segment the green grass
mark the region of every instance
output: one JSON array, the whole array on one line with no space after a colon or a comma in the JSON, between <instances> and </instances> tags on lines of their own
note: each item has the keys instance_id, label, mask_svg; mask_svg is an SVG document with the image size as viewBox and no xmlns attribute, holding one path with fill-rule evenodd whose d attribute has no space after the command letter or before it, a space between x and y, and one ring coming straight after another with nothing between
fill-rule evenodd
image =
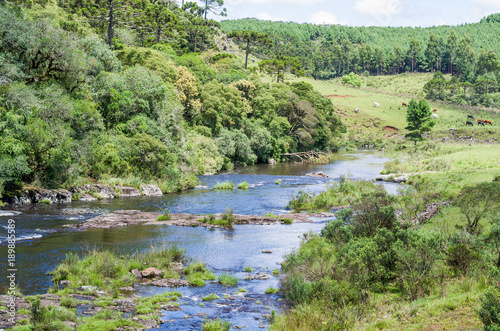
<instances>
[{"instance_id":1,"label":"green grass","mask_svg":"<svg viewBox=\"0 0 500 331\"><path fill-rule=\"evenodd\" d=\"M208 295L202 298L203 301L210 301L219 299L221 298L217 295L215 294L211 294L209 295Z\"/></svg>"},{"instance_id":2,"label":"green grass","mask_svg":"<svg viewBox=\"0 0 500 331\"><path fill-rule=\"evenodd\" d=\"M268 213L264 215L264 217L277 218L279 217L275 214L273 213L275 212L268 212Z\"/></svg>"},{"instance_id":3,"label":"green grass","mask_svg":"<svg viewBox=\"0 0 500 331\"><path fill-rule=\"evenodd\" d=\"M232 209L227 208L225 213L221 215L221 219L217 219L215 215L211 214L207 215L207 216L200 220L200 222L205 223L216 225L227 228L232 229L236 219L234 215L233 216L234 210Z\"/></svg>"},{"instance_id":4,"label":"green grass","mask_svg":"<svg viewBox=\"0 0 500 331\"><path fill-rule=\"evenodd\" d=\"M245 267L244 270L246 272L251 272L252 270L252 268L250 267Z\"/></svg>"},{"instance_id":5,"label":"green grass","mask_svg":"<svg viewBox=\"0 0 500 331\"><path fill-rule=\"evenodd\" d=\"M290 218L282 218L280 219L281 223L286 224L292 224L293 222L294 221Z\"/></svg>"},{"instance_id":6,"label":"green grass","mask_svg":"<svg viewBox=\"0 0 500 331\"><path fill-rule=\"evenodd\" d=\"M224 189L229 190L230 190L234 189L234 185L232 181L225 181L223 182L218 182L214 185L213 189L224 190Z\"/></svg>"},{"instance_id":7,"label":"green grass","mask_svg":"<svg viewBox=\"0 0 500 331\"><path fill-rule=\"evenodd\" d=\"M206 264L199 261L195 260L188 267L184 268L183 273L192 286L201 287L206 285L205 280L215 280L216 276L206 268Z\"/></svg>"},{"instance_id":8,"label":"green grass","mask_svg":"<svg viewBox=\"0 0 500 331\"><path fill-rule=\"evenodd\" d=\"M237 285L238 281L238 278L237 278L232 275L227 273L224 273L220 275L219 274L218 279L219 283L226 286L233 286Z\"/></svg>"},{"instance_id":9,"label":"green grass","mask_svg":"<svg viewBox=\"0 0 500 331\"><path fill-rule=\"evenodd\" d=\"M280 272L279 269L273 269L272 272L273 275L277 277L278 277Z\"/></svg>"},{"instance_id":10,"label":"green grass","mask_svg":"<svg viewBox=\"0 0 500 331\"><path fill-rule=\"evenodd\" d=\"M246 181L244 182L242 182L237 185L237 188L240 189L244 189L244 190L248 189L249 185Z\"/></svg>"},{"instance_id":11,"label":"green grass","mask_svg":"<svg viewBox=\"0 0 500 331\"><path fill-rule=\"evenodd\" d=\"M45 198L38 201L40 202L37 203L48 204L52 204L52 201L49 199Z\"/></svg>"},{"instance_id":12,"label":"green grass","mask_svg":"<svg viewBox=\"0 0 500 331\"><path fill-rule=\"evenodd\" d=\"M150 297L142 297L137 299L137 304L135 308L136 314L142 315L146 315L153 314L158 315L162 305L169 304L178 300L183 295L179 292L166 292L161 294ZM179 304L174 303L175 306Z\"/></svg>"},{"instance_id":13,"label":"green grass","mask_svg":"<svg viewBox=\"0 0 500 331\"><path fill-rule=\"evenodd\" d=\"M180 277L174 272L169 270L171 262L179 262L185 259L184 250L180 249L177 246L164 243L157 246L153 246L147 251L138 253L131 255L122 256L114 252L107 250L88 249L82 256L72 253L67 253L65 259L52 273L53 277L53 281L57 283L63 280L69 280L70 284L66 292L74 291L79 287L84 285L93 286L100 290L105 291L108 295L117 296L119 287L132 285L136 278L129 272L133 269L137 269L142 270L146 267L154 267L164 271L172 277Z\"/></svg>"},{"instance_id":14,"label":"green grass","mask_svg":"<svg viewBox=\"0 0 500 331\"><path fill-rule=\"evenodd\" d=\"M167 212L169 211L165 212L161 215L157 217L157 221L166 221L171 220L171 216L169 212Z\"/></svg>"},{"instance_id":15,"label":"green grass","mask_svg":"<svg viewBox=\"0 0 500 331\"><path fill-rule=\"evenodd\" d=\"M272 286L270 287L267 289L266 289L264 293L267 294L276 294L281 290L278 288L273 288Z\"/></svg>"},{"instance_id":16,"label":"green grass","mask_svg":"<svg viewBox=\"0 0 500 331\"><path fill-rule=\"evenodd\" d=\"M282 179L279 179L275 181L275 184L278 185L282 182Z\"/></svg>"},{"instance_id":17,"label":"green grass","mask_svg":"<svg viewBox=\"0 0 500 331\"><path fill-rule=\"evenodd\" d=\"M207 319L203 322L202 326L202 330L205 331L228 331L231 329L232 325L233 324L228 321L226 321L219 318L212 320Z\"/></svg>"}]
</instances>

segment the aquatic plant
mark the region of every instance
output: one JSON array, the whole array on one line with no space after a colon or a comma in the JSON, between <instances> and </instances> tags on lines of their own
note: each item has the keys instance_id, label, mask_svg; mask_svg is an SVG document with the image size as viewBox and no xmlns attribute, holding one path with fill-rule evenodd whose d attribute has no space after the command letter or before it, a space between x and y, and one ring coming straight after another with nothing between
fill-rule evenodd
<instances>
[{"instance_id":1,"label":"aquatic plant","mask_svg":"<svg viewBox=\"0 0 500 331\"><path fill-rule=\"evenodd\" d=\"M219 318L218 318L214 320L207 319L203 322L202 326L202 330L205 331L228 331L231 329L232 325L229 321L223 320Z\"/></svg>"},{"instance_id":2,"label":"aquatic plant","mask_svg":"<svg viewBox=\"0 0 500 331\"><path fill-rule=\"evenodd\" d=\"M272 286L270 287L267 289L266 289L264 293L267 294L275 294L279 292L281 290L278 288L273 288Z\"/></svg>"},{"instance_id":3,"label":"aquatic plant","mask_svg":"<svg viewBox=\"0 0 500 331\"><path fill-rule=\"evenodd\" d=\"M284 224L292 224L293 222L294 221L290 218L281 218L280 221Z\"/></svg>"},{"instance_id":4,"label":"aquatic plant","mask_svg":"<svg viewBox=\"0 0 500 331\"><path fill-rule=\"evenodd\" d=\"M158 216L157 221L166 221L171 220L171 216L168 210L165 210L162 215Z\"/></svg>"},{"instance_id":5,"label":"aquatic plant","mask_svg":"<svg viewBox=\"0 0 500 331\"><path fill-rule=\"evenodd\" d=\"M214 185L213 189L223 190L224 189L230 190L234 189L234 185L232 181L226 181L222 182L218 182Z\"/></svg>"},{"instance_id":6,"label":"aquatic plant","mask_svg":"<svg viewBox=\"0 0 500 331\"><path fill-rule=\"evenodd\" d=\"M209 295L208 295L202 298L203 301L210 301L219 299L221 298L217 295L215 294L211 294Z\"/></svg>"},{"instance_id":7,"label":"aquatic plant","mask_svg":"<svg viewBox=\"0 0 500 331\"><path fill-rule=\"evenodd\" d=\"M238 278L232 275L227 273L224 273L220 275L219 274L218 279L219 283L226 286L235 286L238 282Z\"/></svg>"},{"instance_id":8,"label":"aquatic plant","mask_svg":"<svg viewBox=\"0 0 500 331\"><path fill-rule=\"evenodd\" d=\"M238 189L246 189L244 190L248 189L249 185L246 181L239 183L237 186Z\"/></svg>"},{"instance_id":9,"label":"aquatic plant","mask_svg":"<svg viewBox=\"0 0 500 331\"><path fill-rule=\"evenodd\" d=\"M246 272L251 272L252 270L252 268L250 267L245 267L244 270Z\"/></svg>"}]
</instances>

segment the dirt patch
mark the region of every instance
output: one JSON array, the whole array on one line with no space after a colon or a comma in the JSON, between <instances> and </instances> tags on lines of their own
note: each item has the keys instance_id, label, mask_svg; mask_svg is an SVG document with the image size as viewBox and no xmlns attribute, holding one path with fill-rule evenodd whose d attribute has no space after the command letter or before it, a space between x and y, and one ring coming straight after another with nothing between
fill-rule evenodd
<instances>
[{"instance_id":1,"label":"dirt patch","mask_svg":"<svg viewBox=\"0 0 500 331\"><path fill-rule=\"evenodd\" d=\"M386 131L395 132L399 131L399 129L395 127L391 126L385 126L385 128L384 128Z\"/></svg>"},{"instance_id":2,"label":"dirt patch","mask_svg":"<svg viewBox=\"0 0 500 331\"><path fill-rule=\"evenodd\" d=\"M325 98L345 98L352 97L351 95L324 95Z\"/></svg>"},{"instance_id":3,"label":"dirt patch","mask_svg":"<svg viewBox=\"0 0 500 331\"><path fill-rule=\"evenodd\" d=\"M198 226L207 227L219 227L221 226L201 222L207 215L198 215L183 213L175 213L171 214L171 220L165 221L157 221L158 216L163 214L155 212L144 212L137 210L120 210L114 212L102 215L74 224L65 225L65 227L78 229L101 228L113 228L126 226L143 224L148 225L166 225L189 226L194 227ZM283 219L288 218L297 223L312 222L312 218L329 218L335 215L331 213L316 213L312 214L285 214L274 217L270 217L254 215L234 215L236 219L234 225L243 224L264 225L281 224ZM218 219L222 218L222 214L213 214Z\"/></svg>"}]
</instances>

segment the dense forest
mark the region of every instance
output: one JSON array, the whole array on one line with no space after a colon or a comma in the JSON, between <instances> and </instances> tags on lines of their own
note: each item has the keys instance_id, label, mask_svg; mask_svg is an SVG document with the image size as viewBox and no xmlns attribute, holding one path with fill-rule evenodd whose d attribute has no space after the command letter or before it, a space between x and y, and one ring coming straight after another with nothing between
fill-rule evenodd
<instances>
[{"instance_id":1,"label":"dense forest","mask_svg":"<svg viewBox=\"0 0 500 331\"><path fill-rule=\"evenodd\" d=\"M383 74L396 74L404 72L418 72L439 71L456 75L467 81L474 81L475 77L491 72L496 72L498 68L497 54L500 50L500 44L497 37L500 32L500 14L494 14L482 19L480 23L452 26L436 26L427 28L411 27L350 27L339 25L329 25L301 24L290 22L275 22L252 19L228 20L220 22L223 30L229 32L247 30L268 33L273 42L272 47L259 49L262 56L272 56L278 54L300 58L306 71L317 79L326 79L347 74L351 72L376 75ZM490 62L495 62L495 69L488 66Z\"/></svg>"},{"instance_id":2,"label":"dense forest","mask_svg":"<svg viewBox=\"0 0 500 331\"><path fill-rule=\"evenodd\" d=\"M131 186L143 182L156 183L165 193L197 185L196 174L212 173L238 165L266 162L271 158L279 159L282 153L314 149L322 150L335 148L344 127L334 112L333 104L305 83L277 84L263 83L258 75L245 68L242 59L230 54L218 52L214 37L220 34L219 23L205 18L206 11L219 11L224 14L217 1L202 2L203 8L190 1L180 8L173 2L143 2L87 0L82 1L60 0L56 3L48 1L18 1L16 5L0 4L0 156L0 183L5 196L16 194L23 185L50 187L70 186L92 181L107 183L119 177Z\"/></svg>"}]
</instances>

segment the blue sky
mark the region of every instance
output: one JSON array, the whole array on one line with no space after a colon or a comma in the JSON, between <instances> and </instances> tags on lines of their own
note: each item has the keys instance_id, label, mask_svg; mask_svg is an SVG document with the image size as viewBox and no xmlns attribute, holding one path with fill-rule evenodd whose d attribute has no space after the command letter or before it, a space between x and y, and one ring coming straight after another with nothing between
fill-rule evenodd
<instances>
[{"instance_id":1,"label":"blue sky","mask_svg":"<svg viewBox=\"0 0 500 331\"><path fill-rule=\"evenodd\" d=\"M500 0L353 0L225 0L225 6L228 12L228 19L232 19L252 17L269 20L275 20L292 21L300 23L306 22L320 24L324 23L333 24L341 24L351 26L413 26L452 25L477 22L483 17L496 12L500 12ZM219 20L220 18L212 17Z\"/></svg>"}]
</instances>

